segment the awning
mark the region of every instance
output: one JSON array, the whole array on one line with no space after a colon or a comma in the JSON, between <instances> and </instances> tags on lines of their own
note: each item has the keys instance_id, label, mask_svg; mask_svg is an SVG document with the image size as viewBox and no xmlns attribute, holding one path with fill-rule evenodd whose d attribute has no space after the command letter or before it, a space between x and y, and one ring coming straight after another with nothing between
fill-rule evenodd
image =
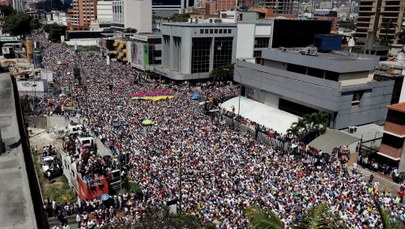
<instances>
[{"instance_id":1,"label":"awning","mask_svg":"<svg viewBox=\"0 0 405 229\"><path fill-rule=\"evenodd\" d=\"M360 138L354 136L344 132L337 130L331 129L327 129L326 133L318 137L308 144L310 146L329 154L332 152L333 148L352 144L353 143L360 140Z\"/></svg>"},{"instance_id":2,"label":"awning","mask_svg":"<svg viewBox=\"0 0 405 229\"><path fill-rule=\"evenodd\" d=\"M378 152L376 153L387 158L395 161L399 161L401 159L399 158L395 158L381 152Z\"/></svg>"},{"instance_id":3,"label":"awning","mask_svg":"<svg viewBox=\"0 0 405 229\"><path fill-rule=\"evenodd\" d=\"M299 117L295 115L281 110L276 107L274 107L249 99L245 97L241 96L239 101L239 97L235 97L226 101L220 105L221 107L229 111L234 110L236 114L240 113L240 115L268 128L270 128L280 133L285 134L290 127L292 123L297 121ZM240 109L238 109L239 103L240 105Z\"/></svg>"}]
</instances>

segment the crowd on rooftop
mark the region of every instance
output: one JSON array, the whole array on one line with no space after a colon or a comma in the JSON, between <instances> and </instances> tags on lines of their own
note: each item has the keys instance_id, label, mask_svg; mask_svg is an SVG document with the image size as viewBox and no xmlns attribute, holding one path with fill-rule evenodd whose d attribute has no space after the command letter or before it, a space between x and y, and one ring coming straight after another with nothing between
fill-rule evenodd
<instances>
[{"instance_id":1,"label":"crowd on rooftop","mask_svg":"<svg viewBox=\"0 0 405 229\"><path fill-rule=\"evenodd\" d=\"M51 114L57 107L61 107L61 113L82 118L87 127L108 147L112 150L114 156L126 154L128 158L129 177L142 187L143 198L134 201L130 207L121 205L127 208L127 216L133 207L134 214L145 206L159 207L172 200L179 199L179 183L181 178L182 186L182 209L185 213L195 215L222 228L245 228L248 223L243 211L250 205L257 205L265 209L273 209L282 219L288 228L301 218L307 208L325 202L330 205L330 210L351 228L376 228L382 223L374 203L376 197L393 215L405 220L405 208L399 203L403 197L393 193L386 192L377 182L366 180L358 172L350 176L340 170L338 161L313 165L321 158L306 151L288 152L256 139L249 133L242 133L228 124L221 114L232 118L232 112L226 111L206 115L198 102L190 98L195 91L201 91L202 99L227 98L238 93L238 87L230 82L220 85L208 82L202 82L195 85L186 82L178 84L163 84L161 80L154 79L122 63L112 62L108 65L99 55L82 53L76 54L74 50L59 44L47 42L42 36L33 37L42 43L43 65L54 72L57 81L61 87L70 87L71 98L57 95L48 98L40 105L44 113ZM156 101L130 100L130 93L155 91L171 91L175 98ZM270 129L250 123L263 133L283 143L287 142L287 137ZM81 69L81 84L73 76L72 69L77 64ZM93 214L99 208L95 207L80 211ZM77 111L65 110L70 103L74 103ZM146 126L141 124L144 119L152 120L153 124ZM108 208L104 208L104 222L111 222L106 220ZM57 65L60 60L66 60L67 65ZM84 175L90 171L90 167L84 170ZM139 218L133 217L134 222Z\"/></svg>"}]
</instances>

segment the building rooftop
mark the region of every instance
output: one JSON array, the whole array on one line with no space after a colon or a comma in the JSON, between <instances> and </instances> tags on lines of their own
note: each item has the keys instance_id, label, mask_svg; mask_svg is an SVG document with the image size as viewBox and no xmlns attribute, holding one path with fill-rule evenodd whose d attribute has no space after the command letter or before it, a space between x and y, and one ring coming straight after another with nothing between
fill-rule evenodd
<instances>
[{"instance_id":1,"label":"building rooftop","mask_svg":"<svg viewBox=\"0 0 405 229\"><path fill-rule=\"evenodd\" d=\"M188 27L236 27L237 24L235 23L211 23L205 22L199 23L191 22L193 23L187 22L171 22L167 23L163 23L162 25L171 26Z\"/></svg>"},{"instance_id":2,"label":"building rooftop","mask_svg":"<svg viewBox=\"0 0 405 229\"><path fill-rule=\"evenodd\" d=\"M350 53L341 51L335 51L328 53L319 52L314 48L285 48L281 47L277 49L267 49L262 51L262 58L279 62L300 65L314 68L327 70L339 73L344 73L366 71L373 71L378 64L379 56Z\"/></svg>"},{"instance_id":3,"label":"building rooftop","mask_svg":"<svg viewBox=\"0 0 405 229\"><path fill-rule=\"evenodd\" d=\"M399 103L388 106L388 109L398 111L404 113L405 113L405 102L401 102L403 103Z\"/></svg>"},{"instance_id":4,"label":"building rooftop","mask_svg":"<svg viewBox=\"0 0 405 229\"><path fill-rule=\"evenodd\" d=\"M13 86L11 78L9 74L0 74L0 106L0 127L2 140L5 144L6 152L0 155L0 228L37 228L37 223L30 191L29 179L27 173L22 145L21 143L22 139L20 135L15 103Z\"/></svg>"}]
</instances>

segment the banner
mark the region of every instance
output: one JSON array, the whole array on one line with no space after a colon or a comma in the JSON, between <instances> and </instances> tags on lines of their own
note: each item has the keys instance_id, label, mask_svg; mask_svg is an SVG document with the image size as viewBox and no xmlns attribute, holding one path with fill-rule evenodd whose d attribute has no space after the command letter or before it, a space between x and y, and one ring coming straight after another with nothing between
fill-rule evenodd
<instances>
[{"instance_id":1,"label":"banner","mask_svg":"<svg viewBox=\"0 0 405 229\"><path fill-rule=\"evenodd\" d=\"M130 46L131 54L131 66L141 70L144 71L149 70L149 45L144 43L138 42L132 42Z\"/></svg>"}]
</instances>

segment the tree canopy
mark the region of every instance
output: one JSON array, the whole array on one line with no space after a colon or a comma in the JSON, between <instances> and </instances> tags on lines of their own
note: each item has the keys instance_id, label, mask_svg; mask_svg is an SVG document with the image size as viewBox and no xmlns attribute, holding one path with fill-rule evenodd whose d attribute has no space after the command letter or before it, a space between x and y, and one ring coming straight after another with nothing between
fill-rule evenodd
<instances>
[{"instance_id":1,"label":"tree canopy","mask_svg":"<svg viewBox=\"0 0 405 229\"><path fill-rule=\"evenodd\" d=\"M216 82L221 82L228 81L232 80L234 69L234 64L225 64L227 65L222 65L215 68L210 72L210 77Z\"/></svg>"},{"instance_id":2,"label":"tree canopy","mask_svg":"<svg viewBox=\"0 0 405 229\"><path fill-rule=\"evenodd\" d=\"M170 20L173 22L187 22L188 20L189 17L190 19L190 14L181 14L175 13L174 15L170 17Z\"/></svg>"},{"instance_id":3,"label":"tree canopy","mask_svg":"<svg viewBox=\"0 0 405 229\"><path fill-rule=\"evenodd\" d=\"M55 23L53 24L48 24L44 26L44 31L48 33L49 34L48 39L53 42L57 42L60 41L60 37L65 34L65 32L66 28L58 25Z\"/></svg>"},{"instance_id":4,"label":"tree canopy","mask_svg":"<svg viewBox=\"0 0 405 229\"><path fill-rule=\"evenodd\" d=\"M5 33L9 33L13 36L20 35L26 35L30 33L34 28L31 26L36 26L36 23L33 23L34 19L30 15L23 13L17 13L15 14L9 14L11 15L5 17L5 21L3 27L3 32Z\"/></svg>"}]
</instances>

